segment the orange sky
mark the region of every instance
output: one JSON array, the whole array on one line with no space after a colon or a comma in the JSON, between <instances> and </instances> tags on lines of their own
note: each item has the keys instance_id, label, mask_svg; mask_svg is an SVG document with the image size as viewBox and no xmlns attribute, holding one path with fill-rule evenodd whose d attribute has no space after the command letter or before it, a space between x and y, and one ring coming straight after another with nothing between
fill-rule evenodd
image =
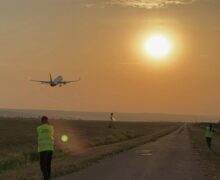
<instances>
[{"instance_id":1,"label":"orange sky","mask_svg":"<svg viewBox=\"0 0 220 180\"><path fill-rule=\"evenodd\" d=\"M68 110L93 111L153 112L168 113L195 114L220 115L220 30L220 2L216 0L174 1L156 0L153 5L151 0L143 0L142 2L135 0L21 0L2 0L0 4L0 20L1 24L0 33L0 80L2 85L0 97L0 107L7 108L47 109ZM173 40L173 53L161 63L153 63L148 56L143 56L142 44L146 36L155 32L167 33ZM29 78L44 80L49 78L49 71L54 75L62 74L66 81L82 77L81 82L60 88L53 88L35 83L29 82Z\"/></svg>"}]
</instances>

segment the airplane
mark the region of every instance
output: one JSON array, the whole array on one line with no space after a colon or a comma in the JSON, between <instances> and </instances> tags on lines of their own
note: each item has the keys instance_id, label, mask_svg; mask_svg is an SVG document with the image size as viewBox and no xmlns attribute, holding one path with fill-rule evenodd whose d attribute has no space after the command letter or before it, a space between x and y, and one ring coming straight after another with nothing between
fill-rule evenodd
<instances>
[{"instance_id":1,"label":"airplane","mask_svg":"<svg viewBox=\"0 0 220 180\"><path fill-rule=\"evenodd\" d=\"M76 82L82 80L80 78L76 80L72 81L63 81L63 77L59 75L60 76L58 76L53 80L51 73L50 76L50 81L46 81L36 80L32 80L30 81L39 82L43 84L47 84L51 86L52 87L54 87L58 85L61 87L63 85L65 85L69 83Z\"/></svg>"}]
</instances>

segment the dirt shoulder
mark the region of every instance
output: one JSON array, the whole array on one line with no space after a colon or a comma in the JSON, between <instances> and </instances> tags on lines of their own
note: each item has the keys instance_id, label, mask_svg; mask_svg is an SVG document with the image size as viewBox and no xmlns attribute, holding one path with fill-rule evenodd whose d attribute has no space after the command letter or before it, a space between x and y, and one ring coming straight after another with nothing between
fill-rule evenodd
<instances>
[{"instance_id":1,"label":"dirt shoulder","mask_svg":"<svg viewBox=\"0 0 220 180\"><path fill-rule=\"evenodd\" d=\"M197 153L199 154L201 163L205 172L210 179L211 180L219 180L220 178L220 137L219 132L216 132L213 138L213 144L211 152L208 148L206 143L204 133L205 135L205 126L204 126L200 124L193 124L189 126L190 135L192 143L193 146Z\"/></svg>"}]
</instances>

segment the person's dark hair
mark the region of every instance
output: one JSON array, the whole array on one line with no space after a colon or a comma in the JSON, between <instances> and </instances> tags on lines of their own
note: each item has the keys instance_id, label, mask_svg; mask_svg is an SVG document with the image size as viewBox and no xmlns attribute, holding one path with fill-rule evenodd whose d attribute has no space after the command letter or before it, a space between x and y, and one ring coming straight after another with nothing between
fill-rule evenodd
<instances>
[{"instance_id":1,"label":"person's dark hair","mask_svg":"<svg viewBox=\"0 0 220 180\"><path fill-rule=\"evenodd\" d=\"M46 123L48 123L48 117L46 116L42 116L41 121L43 124Z\"/></svg>"}]
</instances>

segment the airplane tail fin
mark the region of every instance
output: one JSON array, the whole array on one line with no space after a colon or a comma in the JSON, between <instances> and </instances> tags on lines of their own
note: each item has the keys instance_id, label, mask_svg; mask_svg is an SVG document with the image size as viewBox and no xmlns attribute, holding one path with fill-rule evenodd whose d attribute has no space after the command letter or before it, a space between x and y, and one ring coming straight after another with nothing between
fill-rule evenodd
<instances>
[{"instance_id":1,"label":"airplane tail fin","mask_svg":"<svg viewBox=\"0 0 220 180\"><path fill-rule=\"evenodd\" d=\"M53 81L51 73L50 74L50 82L52 82Z\"/></svg>"}]
</instances>

